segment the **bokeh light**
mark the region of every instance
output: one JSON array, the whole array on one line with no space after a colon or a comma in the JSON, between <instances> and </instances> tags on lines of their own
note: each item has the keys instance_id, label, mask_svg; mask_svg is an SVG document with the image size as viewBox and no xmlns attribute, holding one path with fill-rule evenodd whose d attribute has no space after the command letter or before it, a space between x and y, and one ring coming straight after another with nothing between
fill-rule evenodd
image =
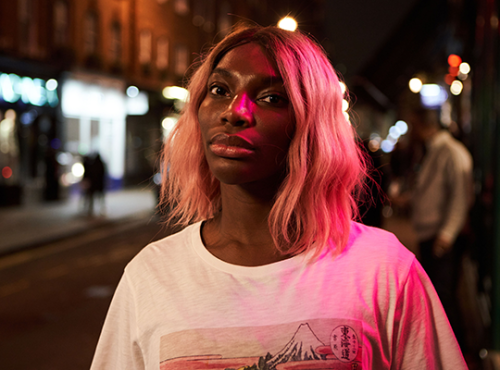
<instances>
[{"instance_id":1,"label":"bokeh light","mask_svg":"<svg viewBox=\"0 0 500 370\"><path fill-rule=\"evenodd\" d=\"M459 69L460 73L467 75L469 73L470 73L471 68L469 64L464 62L460 64Z\"/></svg>"},{"instance_id":2,"label":"bokeh light","mask_svg":"<svg viewBox=\"0 0 500 370\"><path fill-rule=\"evenodd\" d=\"M345 83L341 81L340 83L339 81L342 93L343 94L345 94L347 90L347 87Z\"/></svg>"},{"instance_id":3,"label":"bokeh light","mask_svg":"<svg viewBox=\"0 0 500 370\"><path fill-rule=\"evenodd\" d=\"M164 88L162 93L165 98L168 99L175 99L180 100L186 102L188 98L188 91L185 89L181 87L177 86L168 86Z\"/></svg>"},{"instance_id":4,"label":"bokeh light","mask_svg":"<svg viewBox=\"0 0 500 370\"><path fill-rule=\"evenodd\" d=\"M349 108L349 102L347 100L343 99L342 102L342 110L343 112L347 112L347 111Z\"/></svg>"},{"instance_id":5,"label":"bokeh light","mask_svg":"<svg viewBox=\"0 0 500 370\"><path fill-rule=\"evenodd\" d=\"M454 76L450 74L446 74L444 79L446 84L449 85L451 85L455 79L455 76Z\"/></svg>"},{"instance_id":6,"label":"bokeh light","mask_svg":"<svg viewBox=\"0 0 500 370\"><path fill-rule=\"evenodd\" d=\"M398 129L401 135L403 135L407 133L408 131L408 126L406 122L402 120L398 120L395 125Z\"/></svg>"},{"instance_id":7,"label":"bokeh light","mask_svg":"<svg viewBox=\"0 0 500 370\"><path fill-rule=\"evenodd\" d=\"M431 109L439 107L445 102L448 97L448 95L445 89L439 85L435 84L424 84L420 92L421 100L422 105L427 108L431 108Z\"/></svg>"},{"instance_id":8,"label":"bokeh light","mask_svg":"<svg viewBox=\"0 0 500 370\"><path fill-rule=\"evenodd\" d=\"M162 126L166 131L170 132L175 126L178 120L173 117L165 117L162 122Z\"/></svg>"},{"instance_id":9,"label":"bokeh light","mask_svg":"<svg viewBox=\"0 0 500 370\"><path fill-rule=\"evenodd\" d=\"M12 176L13 172L11 168L7 166L6 166L2 168L2 176L6 179L10 178Z\"/></svg>"},{"instance_id":10,"label":"bokeh light","mask_svg":"<svg viewBox=\"0 0 500 370\"><path fill-rule=\"evenodd\" d=\"M394 150L395 146L391 141L387 140L383 140L381 144L381 148L383 152L388 153L392 152Z\"/></svg>"},{"instance_id":11,"label":"bokeh light","mask_svg":"<svg viewBox=\"0 0 500 370\"><path fill-rule=\"evenodd\" d=\"M139 89L135 86L129 86L126 91L127 96L131 97L129 98L134 98L138 96L139 94Z\"/></svg>"},{"instance_id":12,"label":"bokeh light","mask_svg":"<svg viewBox=\"0 0 500 370\"><path fill-rule=\"evenodd\" d=\"M83 164L79 162L72 164L71 172L76 178L80 178L84 176L85 170Z\"/></svg>"},{"instance_id":13,"label":"bokeh light","mask_svg":"<svg viewBox=\"0 0 500 370\"><path fill-rule=\"evenodd\" d=\"M58 86L58 84L57 80L53 79L48 79L45 86L47 90L52 91L56 90Z\"/></svg>"},{"instance_id":14,"label":"bokeh light","mask_svg":"<svg viewBox=\"0 0 500 370\"><path fill-rule=\"evenodd\" d=\"M282 18L278 23L278 27L285 30L291 31L295 31L297 28L297 22L291 17L287 17L289 16Z\"/></svg>"},{"instance_id":15,"label":"bokeh light","mask_svg":"<svg viewBox=\"0 0 500 370\"><path fill-rule=\"evenodd\" d=\"M419 93L422 88L423 84L421 80L418 78L412 78L409 82L409 86L410 90L414 93Z\"/></svg>"},{"instance_id":16,"label":"bokeh light","mask_svg":"<svg viewBox=\"0 0 500 370\"><path fill-rule=\"evenodd\" d=\"M454 95L459 95L462 91L463 89L463 85L461 81L457 80L454 80L450 87L450 92Z\"/></svg>"},{"instance_id":17,"label":"bokeh light","mask_svg":"<svg viewBox=\"0 0 500 370\"><path fill-rule=\"evenodd\" d=\"M459 66L462 62L462 61L461 57L455 54L450 54L448 57L448 64L452 67L459 67Z\"/></svg>"}]
</instances>

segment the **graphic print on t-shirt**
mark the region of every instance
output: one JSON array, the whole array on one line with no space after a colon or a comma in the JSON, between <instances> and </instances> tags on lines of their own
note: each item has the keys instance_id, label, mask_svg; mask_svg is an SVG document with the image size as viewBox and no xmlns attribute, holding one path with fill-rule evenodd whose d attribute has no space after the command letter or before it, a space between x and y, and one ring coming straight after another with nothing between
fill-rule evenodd
<instances>
[{"instance_id":1,"label":"graphic print on t-shirt","mask_svg":"<svg viewBox=\"0 0 500 370\"><path fill-rule=\"evenodd\" d=\"M359 320L345 319L318 319L294 323L260 327L216 328L212 329L192 329L163 336L160 340L160 370L185 369L260 370L323 369L361 369L362 347L362 324Z\"/></svg>"}]
</instances>

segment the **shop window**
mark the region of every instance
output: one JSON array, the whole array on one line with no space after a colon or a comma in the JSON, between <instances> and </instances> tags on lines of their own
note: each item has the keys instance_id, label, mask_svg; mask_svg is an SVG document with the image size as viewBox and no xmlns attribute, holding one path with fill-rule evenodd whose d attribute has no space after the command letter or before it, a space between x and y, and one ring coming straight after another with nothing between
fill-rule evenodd
<instances>
[{"instance_id":1,"label":"shop window","mask_svg":"<svg viewBox=\"0 0 500 370\"><path fill-rule=\"evenodd\" d=\"M80 124L79 119L75 118L66 118L66 138L65 149L70 152L77 153L78 151L78 146L80 138Z\"/></svg>"},{"instance_id":2,"label":"shop window","mask_svg":"<svg viewBox=\"0 0 500 370\"><path fill-rule=\"evenodd\" d=\"M91 11L86 14L84 25L84 49L87 55L91 55L97 53L98 33L98 18L96 12Z\"/></svg>"},{"instance_id":3,"label":"shop window","mask_svg":"<svg viewBox=\"0 0 500 370\"><path fill-rule=\"evenodd\" d=\"M187 46L182 44L180 44L176 46L175 53L175 73L178 75L183 75L186 71L188 67L189 61L189 52Z\"/></svg>"},{"instance_id":4,"label":"shop window","mask_svg":"<svg viewBox=\"0 0 500 370\"><path fill-rule=\"evenodd\" d=\"M158 70L162 71L166 70L168 66L169 50L169 43L167 38L165 37L161 37L158 39L157 46L157 54L156 65Z\"/></svg>"},{"instance_id":5,"label":"shop window","mask_svg":"<svg viewBox=\"0 0 500 370\"><path fill-rule=\"evenodd\" d=\"M96 120L91 120L90 123L90 142L89 144L90 148L90 152L98 152L100 147L100 121Z\"/></svg>"},{"instance_id":6,"label":"shop window","mask_svg":"<svg viewBox=\"0 0 500 370\"><path fill-rule=\"evenodd\" d=\"M68 5L65 1L57 0L54 5L53 13L54 25L54 44L59 47L66 46L68 43L69 23L68 20Z\"/></svg>"}]
</instances>

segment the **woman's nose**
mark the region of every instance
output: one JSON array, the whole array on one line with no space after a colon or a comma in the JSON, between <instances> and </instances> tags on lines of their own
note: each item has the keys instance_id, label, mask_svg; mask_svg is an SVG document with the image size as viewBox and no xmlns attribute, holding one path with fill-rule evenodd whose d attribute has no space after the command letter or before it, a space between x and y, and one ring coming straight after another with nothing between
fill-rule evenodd
<instances>
[{"instance_id":1,"label":"woman's nose","mask_svg":"<svg viewBox=\"0 0 500 370\"><path fill-rule=\"evenodd\" d=\"M222 114L222 120L231 124L231 125L238 126L253 125L253 121L252 102L250 98L245 94L239 94L234 97L230 103L227 108Z\"/></svg>"}]
</instances>

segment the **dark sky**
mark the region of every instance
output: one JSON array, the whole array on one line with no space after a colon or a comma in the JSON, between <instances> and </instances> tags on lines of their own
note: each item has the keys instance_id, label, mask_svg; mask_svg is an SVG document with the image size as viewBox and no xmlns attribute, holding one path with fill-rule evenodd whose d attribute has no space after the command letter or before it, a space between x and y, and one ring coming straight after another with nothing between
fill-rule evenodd
<instances>
[{"instance_id":1,"label":"dark sky","mask_svg":"<svg viewBox=\"0 0 500 370\"><path fill-rule=\"evenodd\" d=\"M334 65L347 77L354 75L361 68L386 40L402 21L418 0L325 0L326 11L325 16L325 29L328 39L327 47ZM347 69L342 71L339 64L343 64Z\"/></svg>"}]
</instances>

